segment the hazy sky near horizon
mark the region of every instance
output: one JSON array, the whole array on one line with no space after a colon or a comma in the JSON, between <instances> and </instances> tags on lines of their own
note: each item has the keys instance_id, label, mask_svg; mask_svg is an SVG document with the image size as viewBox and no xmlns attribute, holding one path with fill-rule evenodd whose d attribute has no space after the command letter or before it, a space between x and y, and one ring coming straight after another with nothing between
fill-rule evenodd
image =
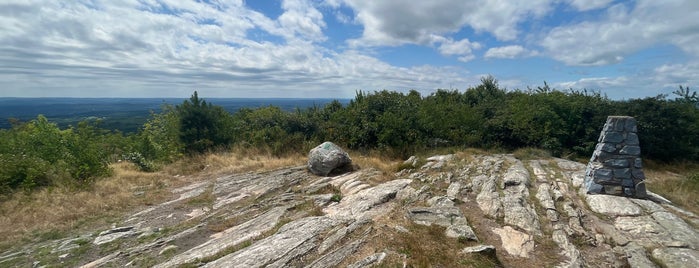
<instances>
[{"instance_id":1,"label":"hazy sky near horizon","mask_svg":"<svg viewBox=\"0 0 699 268\"><path fill-rule=\"evenodd\" d=\"M384 89L403 91L415 89L426 95L438 88L463 90L478 84L481 77L491 74L507 89L524 89L543 85L545 80L551 87L598 90L614 99L637 98L669 93L684 85L696 90L699 78L699 0L649 0L627 1L601 0L533 0L525 1L401 0L379 1L355 0L261 0L257 1L227 0L0 0L0 97L187 97L196 89L202 97L309 97L352 98L357 90L371 91Z\"/></svg>"}]
</instances>

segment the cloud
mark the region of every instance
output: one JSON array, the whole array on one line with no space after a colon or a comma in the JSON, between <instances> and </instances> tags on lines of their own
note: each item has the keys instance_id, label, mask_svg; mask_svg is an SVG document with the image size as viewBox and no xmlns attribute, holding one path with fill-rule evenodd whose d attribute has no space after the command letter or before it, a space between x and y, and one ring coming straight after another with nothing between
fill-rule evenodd
<instances>
[{"instance_id":1,"label":"cloud","mask_svg":"<svg viewBox=\"0 0 699 268\"><path fill-rule=\"evenodd\" d=\"M476 42L472 42L467 39L463 39L459 41L454 41L450 39L442 41L438 49L441 54L449 56L453 55L457 55L459 60L465 62L469 61L475 58L473 54L473 49L481 49L481 44Z\"/></svg>"},{"instance_id":2,"label":"cloud","mask_svg":"<svg viewBox=\"0 0 699 268\"><path fill-rule=\"evenodd\" d=\"M500 40L515 40L519 34L518 24L533 17L541 17L551 10L551 6L554 0L512 1L488 1L484 0L474 1L448 0L420 1L407 0L381 1L343 0L345 4L354 10L356 15L355 20L364 26L364 31L361 38L350 40L350 45L356 46L396 46L406 44L418 44L422 45L434 43L437 39L445 37L445 35L459 31L464 27L469 27L478 32L488 32Z\"/></svg>"},{"instance_id":3,"label":"cloud","mask_svg":"<svg viewBox=\"0 0 699 268\"><path fill-rule=\"evenodd\" d=\"M426 90L471 82L465 70L448 67L420 66L407 68L393 66L374 57L355 50L337 51L325 48L317 43L325 39L323 15L310 1L284 1L282 7L283 13L277 18L270 18L243 5L241 1L207 3L203 1L122 1L90 2L42 0L0 4L0 87L3 95L26 96L114 96L115 92L141 97L188 96L194 89L221 97L253 96L268 97L352 97L355 90L393 89L398 90L417 89Z\"/></svg>"},{"instance_id":4,"label":"cloud","mask_svg":"<svg viewBox=\"0 0 699 268\"><path fill-rule=\"evenodd\" d=\"M603 8L608 6L608 5L614 1L615 0L568 0L569 4L575 8L579 11L586 11Z\"/></svg>"},{"instance_id":5,"label":"cloud","mask_svg":"<svg viewBox=\"0 0 699 268\"><path fill-rule=\"evenodd\" d=\"M640 0L631 6L620 4L610 7L599 21L585 21L575 24L556 27L546 34L541 44L550 56L569 65L582 65L595 66L612 64L622 62L626 56L644 49L659 45L674 45L694 56L699 56L699 30L699 19L699 2L690 0L659 1L647 0Z\"/></svg>"},{"instance_id":6,"label":"cloud","mask_svg":"<svg viewBox=\"0 0 699 268\"><path fill-rule=\"evenodd\" d=\"M536 55L536 53L525 48L519 45L508 45L510 46L495 47L487 50L484 56L486 58L495 58L512 59L530 56Z\"/></svg>"}]
</instances>

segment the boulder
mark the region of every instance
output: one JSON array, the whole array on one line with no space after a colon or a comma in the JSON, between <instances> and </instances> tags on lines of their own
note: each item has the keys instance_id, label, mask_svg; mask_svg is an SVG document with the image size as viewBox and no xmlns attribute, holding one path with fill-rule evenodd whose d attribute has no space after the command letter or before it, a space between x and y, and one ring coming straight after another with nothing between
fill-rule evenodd
<instances>
[{"instance_id":1,"label":"boulder","mask_svg":"<svg viewBox=\"0 0 699 268\"><path fill-rule=\"evenodd\" d=\"M326 176L334 171L339 171L346 167L351 167L352 160L348 154L338 146L331 142L324 142L310 151L308 157L308 169L314 174L321 176Z\"/></svg>"}]
</instances>

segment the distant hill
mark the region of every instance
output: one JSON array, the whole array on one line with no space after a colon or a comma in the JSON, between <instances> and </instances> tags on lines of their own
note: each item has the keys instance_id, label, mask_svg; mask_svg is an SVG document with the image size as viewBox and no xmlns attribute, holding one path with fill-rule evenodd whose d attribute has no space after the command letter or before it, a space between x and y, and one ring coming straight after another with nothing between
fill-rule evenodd
<instances>
[{"instance_id":1,"label":"distant hill","mask_svg":"<svg viewBox=\"0 0 699 268\"><path fill-rule=\"evenodd\" d=\"M35 119L37 115L42 114L63 128L85 120L102 119L101 127L106 129L117 130L128 133L137 131L149 117L151 111L159 113L163 104L176 105L182 103L183 98L46 98L0 98L0 128L11 128L9 119L13 118L25 121ZM310 98L306 99L274 98L243 98L237 99L219 98L221 99L211 98L209 102L222 107L230 112L235 112L242 108L254 108L266 106L276 106L286 111L291 111L297 108L307 108L315 105L322 106L332 101L333 99ZM340 103L348 103L350 99L341 99Z\"/></svg>"}]
</instances>

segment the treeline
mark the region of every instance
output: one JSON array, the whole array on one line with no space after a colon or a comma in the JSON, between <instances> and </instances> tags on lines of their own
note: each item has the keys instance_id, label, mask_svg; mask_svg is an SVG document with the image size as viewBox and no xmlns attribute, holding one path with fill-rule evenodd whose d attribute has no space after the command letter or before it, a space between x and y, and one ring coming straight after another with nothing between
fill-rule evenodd
<instances>
[{"instance_id":1,"label":"treeline","mask_svg":"<svg viewBox=\"0 0 699 268\"><path fill-rule=\"evenodd\" d=\"M200 98L196 92L179 106L164 106L162 113L154 113L137 134L127 135L99 128L99 124L86 122L62 130L42 116L27 123L16 123L10 130L0 130L0 193L54 184L82 185L97 177L109 174L108 163L124 159L135 163L143 170L150 171L184 156L234 147L250 147L280 155L292 152L304 152L323 141L332 141L343 147L360 151L378 150L396 157L406 157L416 152L438 147L462 147L514 149L524 147L535 147L549 151L556 157L588 157L593 150L602 127L608 115L629 115L637 118L643 157L657 161L699 161L699 97L687 88L681 86L673 100L663 96L614 102L597 92L571 90L565 91L553 90L546 85L533 89L509 91L499 87L495 78L485 77L480 85L461 92L450 90L440 90L423 97L416 90L405 93L384 90L371 93L357 92L356 97L345 106L337 101L324 105L288 112L274 106L252 109L244 108L232 114Z\"/></svg>"}]
</instances>

